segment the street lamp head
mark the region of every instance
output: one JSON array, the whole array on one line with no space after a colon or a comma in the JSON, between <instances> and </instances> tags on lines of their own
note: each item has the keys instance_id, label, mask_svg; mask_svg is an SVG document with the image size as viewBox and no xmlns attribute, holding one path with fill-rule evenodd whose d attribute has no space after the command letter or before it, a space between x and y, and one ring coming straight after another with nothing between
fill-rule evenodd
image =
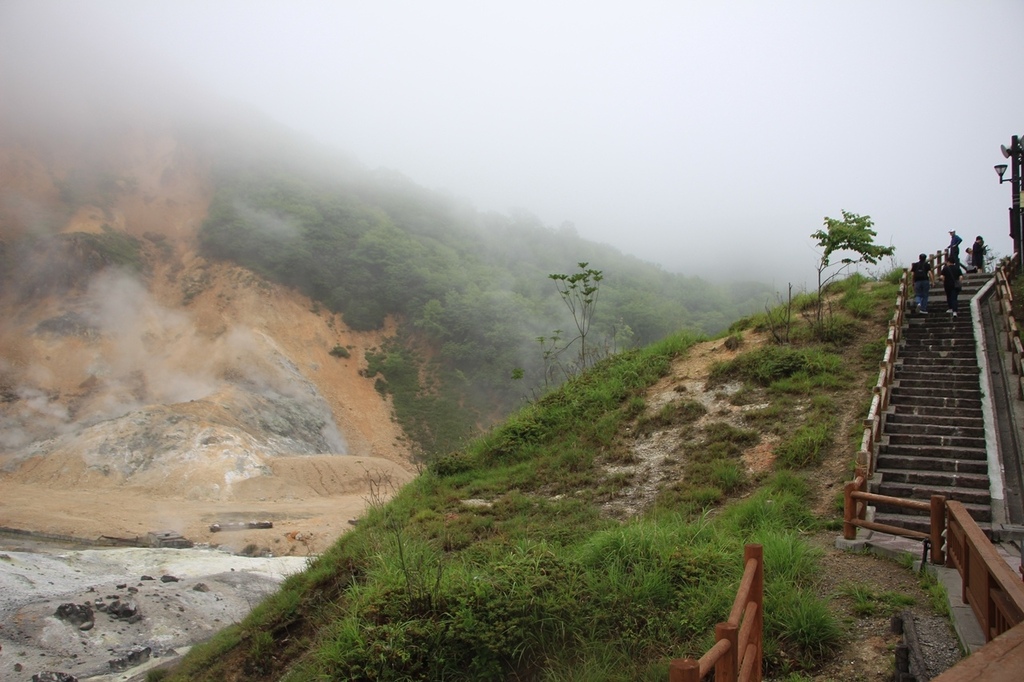
<instances>
[{"instance_id":1,"label":"street lamp head","mask_svg":"<svg viewBox=\"0 0 1024 682\"><path fill-rule=\"evenodd\" d=\"M998 175L1000 180L1000 185L1005 181L1003 177L1008 167L1007 164L1000 164L993 166Z\"/></svg>"}]
</instances>

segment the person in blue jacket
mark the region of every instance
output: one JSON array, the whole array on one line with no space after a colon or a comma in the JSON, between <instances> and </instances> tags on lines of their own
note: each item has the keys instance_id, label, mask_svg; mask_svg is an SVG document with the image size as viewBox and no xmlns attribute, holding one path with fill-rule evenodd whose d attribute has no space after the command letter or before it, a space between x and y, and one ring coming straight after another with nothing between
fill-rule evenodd
<instances>
[{"instance_id":1,"label":"person in blue jacket","mask_svg":"<svg viewBox=\"0 0 1024 682\"><path fill-rule=\"evenodd\" d=\"M960 253L960 245L963 239L958 235L956 234L955 230L949 230L950 239L950 243L947 249L947 256L951 258L953 262L960 265L960 261L959 257Z\"/></svg>"}]
</instances>

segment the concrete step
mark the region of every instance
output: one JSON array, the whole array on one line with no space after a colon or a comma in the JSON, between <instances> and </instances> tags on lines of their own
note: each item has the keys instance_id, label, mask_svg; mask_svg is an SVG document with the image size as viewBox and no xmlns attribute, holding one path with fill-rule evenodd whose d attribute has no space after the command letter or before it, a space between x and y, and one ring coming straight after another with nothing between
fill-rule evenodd
<instances>
[{"instance_id":1,"label":"concrete step","mask_svg":"<svg viewBox=\"0 0 1024 682\"><path fill-rule=\"evenodd\" d=\"M921 469L891 469L879 467L876 471L882 475L883 484L897 484L962 488L981 489L988 492L990 487L990 480L987 473L967 473L925 470Z\"/></svg>"},{"instance_id":2,"label":"concrete step","mask_svg":"<svg viewBox=\"0 0 1024 682\"><path fill-rule=\"evenodd\" d=\"M977 449L985 450L985 439L983 435L978 436L955 434L917 434L891 433L885 432L884 435L889 445L915 446L921 448Z\"/></svg>"},{"instance_id":3,"label":"concrete step","mask_svg":"<svg viewBox=\"0 0 1024 682\"><path fill-rule=\"evenodd\" d=\"M981 419L968 424L938 424L931 422L923 421L916 423L892 423L887 421L884 432L889 438L889 442L901 444L909 443L905 437L931 437L943 439L938 444L945 444L946 439L976 439L981 442L985 443L985 430ZM922 445L929 444L922 441Z\"/></svg>"},{"instance_id":4,"label":"concrete step","mask_svg":"<svg viewBox=\"0 0 1024 682\"><path fill-rule=\"evenodd\" d=\"M909 370L924 371L942 371L947 368L958 369L962 371L977 371L977 359L973 350L969 353L965 353L963 357L959 358L942 357L933 353L918 353L908 356L901 353L897 361L897 372Z\"/></svg>"},{"instance_id":5,"label":"concrete step","mask_svg":"<svg viewBox=\"0 0 1024 682\"><path fill-rule=\"evenodd\" d=\"M963 351L967 351L970 355L974 354L974 338L911 338L906 338L901 347L900 356L904 356L910 352L923 350L932 353Z\"/></svg>"},{"instance_id":6,"label":"concrete step","mask_svg":"<svg viewBox=\"0 0 1024 682\"><path fill-rule=\"evenodd\" d=\"M907 444L894 443L890 441L879 443L878 457L885 455L919 457L929 457L941 459L960 460L976 460L987 461L987 451L983 448L978 448L923 446Z\"/></svg>"},{"instance_id":7,"label":"concrete step","mask_svg":"<svg viewBox=\"0 0 1024 682\"><path fill-rule=\"evenodd\" d=\"M904 366L909 366L919 362L926 362L931 361L939 365L958 366L965 365L969 366L978 364L974 350L965 348L936 350L922 346L918 347L903 347L899 349L898 355Z\"/></svg>"},{"instance_id":8,"label":"concrete step","mask_svg":"<svg viewBox=\"0 0 1024 682\"><path fill-rule=\"evenodd\" d=\"M883 454L879 453L875 466L877 471L906 470L922 470L939 471L953 473L976 474L985 475L987 480L988 464L986 459L970 459L935 457L923 455Z\"/></svg>"},{"instance_id":9,"label":"concrete step","mask_svg":"<svg viewBox=\"0 0 1024 682\"><path fill-rule=\"evenodd\" d=\"M925 339L934 339L938 340L949 339L955 339L968 342L974 338L973 325L969 323L969 318L965 318L966 324L961 324L960 313L955 322L951 322L949 317L944 314L940 315L930 313L926 316L928 320L908 328L903 336L904 341L919 341Z\"/></svg>"},{"instance_id":10,"label":"concrete step","mask_svg":"<svg viewBox=\"0 0 1024 682\"><path fill-rule=\"evenodd\" d=\"M892 396L898 398L907 397L905 398L930 400L936 398L941 398L961 400L975 400L980 402L980 388L976 386L970 388L954 386L946 389L938 390L934 387L903 386L897 375L895 384L892 389Z\"/></svg>"},{"instance_id":11,"label":"concrete step","mask_svg":"<svg viewBox=\"0 0 1024 682\"><path fill-rule=\"evenodd\" d=\"M886 417L886 428L897 428L906 425L925 424L929 426L963 427L972 428L978 426L982 418L981 409L968 411L954 410L941 411L936 409L929 413L923 414L917 411L911 411L908 406L896 406Z\"/></svg>"},{"instance_id":12,"label":"concrete step","mask_svg":"<svg viewBox=\"0 0 1024 682\"><path fill-rule=\"evenodd\" d=\"M924 389L941 394L947 393L949 389L963 390L980 389L978 373L964 374L951 372L944 376L933 374L928 378L900 375L896 380L896 386L906 389Z\"/></svg>"},{"instance_id":13,"label":"concrete step","mask_svg":"<svg viewBox=\"0 0 1024 682\"><path fill-rule=\"evenodd\" d=\"M938 368L929 368L925 370L911 368L900 370L897 374L896 385L906 388L932 388L938 391L941 396L943 387L953 385L970 388L980 386L979 373L976 368L950 368L945 372L936 371Z\"/></svg>"},{"instance_id":14,"label":"concrete step","mask_svg":"<svg viewBox=\"0 0 1024 682\"><path fill-rule=\"evenodd\" d=\"M930 520L928 515L923 513L917 514L893 512L880 512L876 509L874 517L875 522L927 533L929 530ZM988 508L978 511L976 516L974 511L968 508L969 512L987 536L991 537L991 510Z\"/></svg>"},{"instance_id":15,"label":"concrete step","mask_svg":"<svg viewBox=\"0 0 1024 682\"><path fill-rule=\"evenodd\" d=\"M977 360L973 357L959 357L953 360L943 359L937 363L923 363L922 358L911 358L896 365L896 377L932 379L952 374L961 377L977 377L981 372L978 366Z\"/></svg>"},{"instance_id":16,"label":"concrete step","mask_svg":"<svg viewBox=\"0 0 1024 682\"><path fill-rule=\"evenodd\" d=\"M988 489L965 488L948 486L888 481L883 477L878 489L879 494L902 498L918 500L929 500L932 495L942 495L948 500L957 500L967 504L971 504L983 506L990 505L991 497Z\"/></svg>"},{"instance_id":17,"label":"concrete step","mask_svg":"<svg viewBox=\"0 0 1024 682\"><path fill-rule=\"evenodd\" d=\"M936 397L957 398L979 398L979 388L975 386L969 388L953 386L941 391L936 390L935 387L923 386L905 386L900 382L893 387L892 395L903 395L913 397L932 398Z\"/></svg>"},{"instance_id":18,"label":"concrete step","mask_svg":"<svg viewBox=\"0 0 1024 682\"><path fill-rule=\"evenodd\" d=\"M904 389L893 389L890 398L890 405L893 411L900 414L914 414L959 416L981 416L981 404L980 395L976 397L965 397L925 395L920 395L921 392Z\"/></svg>"},{"instance_id":19,"label":"concrete step","mask_svg":"<svg viewBox=\"0 0 1024 682\"><path fill-rule=\"evenodd\" d=\"M915 333L935 330L939 332L947 331L951 333L959 333L972 329L972 319L962 306L956 318L945 312L945 301L940 309L933 309L930 301L929 312L925 315L911 313L910 319L913 323L906 326L907 331Z\"/></svg>"}]
</instances>

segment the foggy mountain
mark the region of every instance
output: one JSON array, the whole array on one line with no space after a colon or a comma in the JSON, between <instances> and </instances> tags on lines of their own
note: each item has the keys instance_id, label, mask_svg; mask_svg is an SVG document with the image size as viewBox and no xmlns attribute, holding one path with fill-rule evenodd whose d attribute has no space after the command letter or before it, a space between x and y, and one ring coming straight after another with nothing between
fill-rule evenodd
<instances>
[{"instance_id":1,"label":"foggy mountain","mask_svg":"<svg viewBox=\"0 0 1024 682\"><path fill-rule=\"evenodd\" d=\"M0 525L94 538L102 534L130 537L163 526L202 539L213 514L234 510L290 516L297 530L314 529L327 542L344 528L347 498L349 518L365 492L364 469L388 472L397 481L409 478L408 447L390 417L390 406L359 372L363 349L378 344L384 333L350 333L336 316L310 313L308 301L243 269L202 259L196 252L196 238L212 194L208 160L173 135L147 129L143 118L133 130L128 124L78 139L39 137L8 127L0 155L0 242L3 258L0 342L0 484L4 489ZM336 506L332 517L311 522L328 499ZM329 351L339 344L353 348L348 359L333 357ZM302 511L290 503L305 500Z\"/></svg>"},{"instance_id":2,"label":"foggy mountain","mask_svg":"<svg viewBox=\"0 0 1024 682\"><path fill-rule=\"evenodd\" d=\"M394 171L370 171L251 112L178 85L160 87L127 71L120 89L69 64L45 65L32 81L6 70L0 117L0 425L1 525L80 535L132 535L165 526L202 538L210 519L227 508L249 513L257 502L301 531L314 525L325 538L343 531L344 511L320 519L318 502L364 496L370 470L394 485L410 477L412 458L446 451L559 379L545 354L574 324L547 275L574 270L584 260L605 273L595 330L607 352L653 341L682 327L713 333L768 299L765 286L736 282L724 288L674 274L579 237L570 224L550 229L529 215L481 214L451 198L421 189Z\"/></svg>"}]
</instances>

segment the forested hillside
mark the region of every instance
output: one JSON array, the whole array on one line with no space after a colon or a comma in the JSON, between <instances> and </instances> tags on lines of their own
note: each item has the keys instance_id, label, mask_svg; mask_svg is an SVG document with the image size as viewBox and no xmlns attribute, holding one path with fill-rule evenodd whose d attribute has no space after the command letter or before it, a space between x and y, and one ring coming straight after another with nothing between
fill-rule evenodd
<instances>
[{"instance_id":1,"label":"forested hillside","mask_svg":"<svg viewBox=\"0 0 1024 682\"><path fill-rule=\"evenodd\" d=\"M398 420L427 456L453 449L475 430L570 376L579 366L576 322L549 275L577 273L581 263L601 273L587 343L595 351L583 363L626 348L645 345L679 330L713 335L739 316L761 309L772 294L765 285L735 280L724 286L677 274L580 237L572 226L546 227L529 213L483 214L441 194L420 188L399 174L308 164L282 156L261 158L259 165L222 162L214 171L216 192L200 238L206 257L233 260L269 278L297 288L327 310L342 313L346 324L357 330L377 329L391 316L398 324L397 340L371 356L369 372L380 376L379 389L393 393Z\"/></svg>"}]
</instances>

